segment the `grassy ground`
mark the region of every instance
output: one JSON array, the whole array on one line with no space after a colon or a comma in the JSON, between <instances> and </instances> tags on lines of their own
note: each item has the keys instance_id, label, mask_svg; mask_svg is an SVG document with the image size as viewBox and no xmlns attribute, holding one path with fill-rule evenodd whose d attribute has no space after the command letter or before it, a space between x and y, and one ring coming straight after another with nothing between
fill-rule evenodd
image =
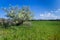
<instances>
[{"instance_id":1,"label":"grassy ground","mask_svg":"<svg viewBox=\"0 0 60 40\"><path fill-rule=\"evenodd\" d=\"M0 40L60 40L60 21L32 21L32 26L27 26L21 25L23 26L16 26L18 27L14 26L7 29L1 28L0 29Z\"/></svg>"}]
</instances>

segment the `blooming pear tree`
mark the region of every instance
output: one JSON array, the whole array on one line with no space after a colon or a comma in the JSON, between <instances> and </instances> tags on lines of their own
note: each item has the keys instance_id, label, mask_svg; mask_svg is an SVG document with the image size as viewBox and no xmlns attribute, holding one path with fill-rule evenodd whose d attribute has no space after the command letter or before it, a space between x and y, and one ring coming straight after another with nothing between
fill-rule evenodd
<instances>
[{"instance_id":1,"label":"blooming pear tree","mask_svg":"<svg viewBox=\"0 0 60 40\"><path fill-rule=\"evenodd\" d=\"M29 8L27 7L23 7L20 9L19 7L15 6L11 6L8 8L3 8L3 9L6 13L6 17L10 20L12 21L17 25L23 24L23 22L31 20L33 15L32 14Z\"/></svg>"}]
</instances>

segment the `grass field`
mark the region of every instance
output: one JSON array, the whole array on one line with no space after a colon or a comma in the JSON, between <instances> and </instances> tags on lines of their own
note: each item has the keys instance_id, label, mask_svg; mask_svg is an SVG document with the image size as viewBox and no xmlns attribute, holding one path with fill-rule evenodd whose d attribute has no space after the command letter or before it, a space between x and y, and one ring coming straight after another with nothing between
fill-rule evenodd
<instances>
[{"instance_id":1,"label":"grass field","mask_svg":"<svg viewBox=\"0 0 60 40\"><path fill-rule=\"evenodd\" d=\"M32 22L32 26L27 26L23 25L19 26L13 26L7 29L1 28L0 29L0 40L60 40L60 21L30 21ZM8 24L7 23L7 25L8 25Z\"/></svg>"}]
</instances>

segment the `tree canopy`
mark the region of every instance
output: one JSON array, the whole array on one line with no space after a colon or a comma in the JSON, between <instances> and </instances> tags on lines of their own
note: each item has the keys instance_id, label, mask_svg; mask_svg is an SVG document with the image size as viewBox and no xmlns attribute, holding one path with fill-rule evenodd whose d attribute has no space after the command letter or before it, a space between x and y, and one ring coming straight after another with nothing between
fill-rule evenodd
<instances>
[{"instance_id":1,"label":"tree canopy","mask_svg":"<svg viewBox=\"0 0 60 40\"><path fill-rule=\"evenodd\" d=\"M17 6L11 6L8 8L3 8L3 10L7 13L6 17L11 20L15 22L16 23L21 23L22 22L23 23L25 21L31 20L33 15L30 10L29 7L25 7L25 6L21 8L20 8Z\"/></svg>"}]
</instances>

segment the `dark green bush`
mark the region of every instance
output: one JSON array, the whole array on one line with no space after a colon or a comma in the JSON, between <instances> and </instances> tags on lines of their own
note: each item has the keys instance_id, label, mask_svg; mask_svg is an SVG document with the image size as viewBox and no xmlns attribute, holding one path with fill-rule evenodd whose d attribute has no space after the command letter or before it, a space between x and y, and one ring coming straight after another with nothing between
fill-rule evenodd
<instances>
[{"instance_id":1,"label":"dark green bush","mask_svg":"<svg viewBox=\"0 0 60 40\"><path fill-rule=\"evenodd\" d=\"M10 26L8 22L3 22L3 25L1 25L5 28L11 27Z\"/></svg>"}]
</instances>

